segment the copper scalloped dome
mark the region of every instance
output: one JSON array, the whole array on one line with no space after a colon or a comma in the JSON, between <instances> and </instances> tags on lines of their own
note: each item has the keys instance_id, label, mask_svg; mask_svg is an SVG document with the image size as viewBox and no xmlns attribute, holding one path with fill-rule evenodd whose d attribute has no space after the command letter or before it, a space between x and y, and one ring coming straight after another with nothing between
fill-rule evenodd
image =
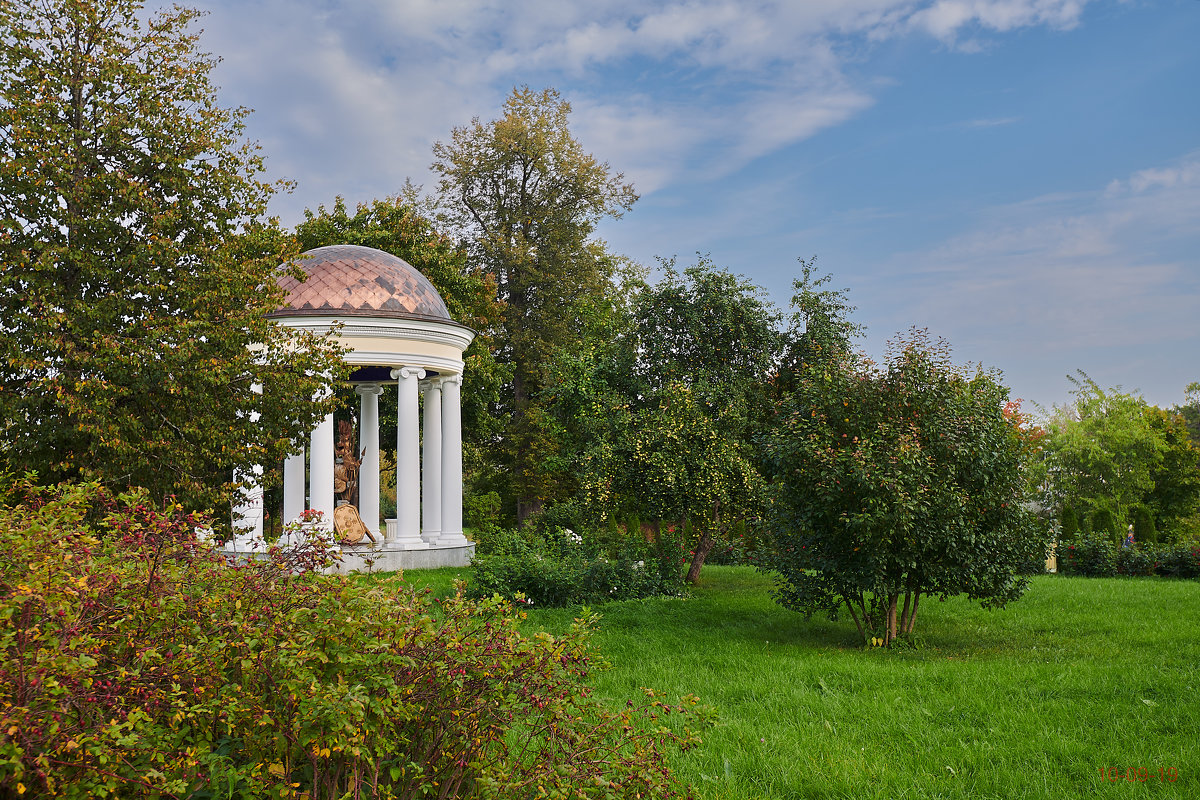
<instances>
[{"instance_id":1,"label":"copper scalloped dome","mask_svg":"<svg viewBox=\"0 0 1200 800\"><path fill-rule=\"evenodd\" d=\"M308 277L303 282L284 274L277 283L288 293L283 306L268 316L324 315L390 317L452 321L444 302L432 284L415 268L399 257L373 248L355 245L333 245L308 250L297 263Z\"/></svg>"}]
</instances>

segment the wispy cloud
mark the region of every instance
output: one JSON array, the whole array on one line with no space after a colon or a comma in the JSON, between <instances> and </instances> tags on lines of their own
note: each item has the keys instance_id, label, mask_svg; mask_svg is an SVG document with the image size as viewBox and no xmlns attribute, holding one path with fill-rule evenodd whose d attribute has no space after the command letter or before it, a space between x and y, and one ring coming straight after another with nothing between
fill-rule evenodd
<instances>
[{"instance_id":1,"label":"wispy cloud","mask_svg":"<svg viewBox=\"0 0 1200 800\"><path fill-rule=\"evenodd\" d=\"M1139 383L1134 377L1152 372L1164 343L1200 342L1200 278L1194 255L1200 248L1200 158L1191 155L1175 163L1139 170L1095 192L1044 196L982 212L974 228L927 250L896 257L883 291L918 324L928 324L985 361L1004 366L1031 383L1037 370L1051 370L1056 376L1084 366L1100 381ZM1162 397L1183 386L1144 386ZM1090 363L1061 364L1065 353ZM1180 373L1180 369L1161 368L1157 374Z\"/></svg>"},{"instance_id":2,"label":"wispy cloud","mask_svg":"<svg viewBox=\"0 0 1200 800\"><path fill-rule=\"evenodd\" d=\"M200 0L211 12L205 44L228 58L220 74L239 102L258 108L249 130L268 147L273 172L300 180L303 194L359 184L365 193L386 194L408 177L426 179L431 144L474 116L493 114L513 84L556 85L573 101L585 144L600 156L620 165L645 194L701 173L717 177L848 120L873 104L881 75L857 85L845 72L844 43L851 37L879 41L921 31L945 40L966 29L1001 31L1033 25L1068 27L1077 21L1083 4L1074 0L981 0L923 3L910 0L823 0L801 3L712 0L578 4L544 0L515 4L492 0L369 0L351 3L322 0ZM976 127L1011 123L1005 120L975 120Z\"/></svg>"},{"instance_id":3,"label":"wispy cloud","mask_svg":"<svg viewBox=\"0 0 1200 800\"><path fill-rule=\"evenodd\" d=\"M993 118L973 119L960 123L959 127L971 129L992 128L1006 126L1015 124L1021 121L1021 117L1001 117L999 118Z\"/></svg>"}]
</instances>

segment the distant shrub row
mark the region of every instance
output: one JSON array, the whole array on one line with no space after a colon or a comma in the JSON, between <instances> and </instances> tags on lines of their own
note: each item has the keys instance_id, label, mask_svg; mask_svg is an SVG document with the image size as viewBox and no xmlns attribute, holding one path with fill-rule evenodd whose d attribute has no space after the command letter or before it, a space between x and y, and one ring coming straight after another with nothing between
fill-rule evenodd
<instances>
[{"instance_id":1,"label":"distant shrub row","mask_svg":"<svg viewBox=\"0 0 1200 800\"><path fill-rule=\"evenodd\" d=\"M1200 545L1194 542L1160 545L1151 543L1130 545L1118 544L1106 535L1083 534L1073 541L1060 542L1058 550L1058 568L1061 573L1093 577L1158 575L1163 577L1200 578Z\"/></svg>"}]
</instances>

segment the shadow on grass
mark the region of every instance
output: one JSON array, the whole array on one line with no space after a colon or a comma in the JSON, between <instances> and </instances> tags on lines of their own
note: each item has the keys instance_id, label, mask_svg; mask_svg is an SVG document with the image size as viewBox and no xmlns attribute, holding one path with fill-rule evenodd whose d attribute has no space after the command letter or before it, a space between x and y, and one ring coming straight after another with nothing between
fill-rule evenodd
<instances>
[{"instance_id":1,"label":"shadow on grass","mask_svg":"<svg viewBox=\"0 0 1200 800\"><path fill-rule=\"evenodd\" d=\"M772 598L773 577L752 567L705 568L698 583L684 597L657 597L608 603L587 609L601 615L597 633L699 648L720 652L758 646L789 646L806 649L847 651L863 647L852 619L844 612L836 622L819 613L807 619L801 614L780 607ZM1068 654L1059 648L1062 611L1043 607L1037 591L1050 589L1055 579L1051 575L1042 586L1034 585L1028 605L1037 611L1031 619L1025 614L1013 625L1013 609L1023 606L1020 601L1006 609L988 611L960 597L943 603L934 598L923 598L914 646L900 646L886 655L912 661L935 659L957 660L1002 657L1027 650L1034 660L1058 660ZM431 598L452 596L456 579L470 582L471 568L445 568L360 576L356 579L384 587L397 580L417 589L429 589ZM581 605L562 608L528 608L526 624L530 629L563 632L586 610Z\"/></svg>"}]
</instances>

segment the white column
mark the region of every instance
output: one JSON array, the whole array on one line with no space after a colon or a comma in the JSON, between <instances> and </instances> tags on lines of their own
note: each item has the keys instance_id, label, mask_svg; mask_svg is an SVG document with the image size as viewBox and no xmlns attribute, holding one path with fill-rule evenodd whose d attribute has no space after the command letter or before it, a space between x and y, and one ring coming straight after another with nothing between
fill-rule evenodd
<instances>
[{"instance_id":1,"label":"white column","mask_svg":"<svg viewBox=\"0 0 1200 800\"><path fill-rule=\"evenodd\" d=\"M442 382L442 479L441 483L442 529L437 544L441 546L464 546L470 544L462 532L462 446L461 423L461 374L445 378Z\"/></svg>"},{"instance_id":2,"label":"white column","mask_svg":"<svg viewBox=\"0 0 1200 800\"><path fill-rule=\"evenodd\" d=\"M305 449L302 445L299 452L288 457L284 463L283 493L284 493L283 521L285 525L295 522L301 515L306 507L306 484Z\"/></svg>"},{"instance_id":3,"label":"white column","mask_svg":"<svg viewBox=\"0 0 1200 800\"><path fill-rule=\"evenodd\" d=\"M322 513L320 528L325 531L333 531L333 513L335 506L334 477L335 458L334 441L334 418L332 412L320 422L311 434L309 462L309 508Z\"/></svg>"},{"instance_id":4,"label":"white column","mask_svg":"<svg viewBox=\"0 0 1200 800\"><path fill-rule=\"evenodd\" d=\"M441 498L442 464L442 394L440 378L426 382L425 389L423 415L422 487L421 508L422 528L421 535L423 540L434 545L440 536L442 524L442 502Z\"/></svg>"},{"instance_id":5,"label":"white column","mask_svg":"<svg viewBox=\"0 0 1200 800\"><path fill-rule=\"evenodd\" d=\"M367 528L374 534L380 534L380 459L378 398L382 391L380 384L360 384L354 389L361 396L359 424L361 461L359 476L359 510L360 516Z\"/></svg>"},{"instance_id":6,"label":"white column","mask_svg":"<svg viewBox=\"0 0 1200 800\"><path fill-rule=\"evenodd\" d=\"M396 539L391 544L402 549L426 549L429 545L420 538L420 487L419 382L425 375L423 368L403 367L390 372L398 381L397 475L396 490Z\"/></svg>"},{"instance_id":7,"label":"white column","mask_svg":"<svg viewBox=\"0 0 1200 800\"><path fill-rule=\"evenodd\" d=\"M240 552L256 549L264 542L264 498L261 482L263 468L259 463L251 466L249 473L239 471L235 476L235 480L244 484L239 490L239 499L234 514L234 525L235 531L234 550ZM254 383L251 387L251 393L261 398L263 388L261 383ZM260 411L252 410L250 414L250 422L257 423L261 417Z\"/></svg>"}]
</instances>

